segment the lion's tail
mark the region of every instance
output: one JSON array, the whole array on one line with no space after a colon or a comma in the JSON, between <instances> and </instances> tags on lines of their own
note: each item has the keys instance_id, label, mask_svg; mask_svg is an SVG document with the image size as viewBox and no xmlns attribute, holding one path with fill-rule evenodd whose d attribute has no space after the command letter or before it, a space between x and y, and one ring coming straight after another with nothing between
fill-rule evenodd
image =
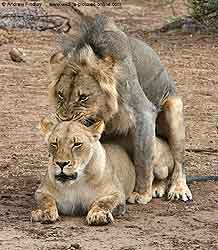
<instances>
[{"instance_id":1,"label":"lion's tail","mask_svg":"<svg viewBox=\"0 0 218 250\"><path fill-rule=\"evenodd\" d=\"M190 184L194 182L199 182L214 181L218 181L218 176L187 176L186 178L187 184Z\"/></svg>"}]
</instances>

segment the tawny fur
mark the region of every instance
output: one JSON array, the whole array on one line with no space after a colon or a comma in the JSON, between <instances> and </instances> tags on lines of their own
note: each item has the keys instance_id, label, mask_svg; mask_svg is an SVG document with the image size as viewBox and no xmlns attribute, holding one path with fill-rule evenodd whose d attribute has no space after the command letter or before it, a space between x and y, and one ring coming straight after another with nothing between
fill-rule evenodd
<instances>
[{"instance_id":1,"label":"tawny fur","mask_svg":"<svg viewBox=\"0 0 218 250\"><path fill-rule=\"evenodd\" d=\"M113 221L113 213L117 213L117 208L123 207L121 213L125 213L125 206L126 200L133 190L135 183L135 170L133 165L126 152L119 145L102 145L99 141L100 136L103 131L103 122L97 125L87 128L82 124L78 122L62 122L58 124L55 120L44 119L41 123L41 129L44 134L49 145L50 159L47 173L36 193L36 198L38 205L38 209L32 212L32 221L52 222L58 219L58 214L69 215L87 214L87 220L88 224L93 225L106 224ZM76 172L78 177L74 180L68 180L63 182L55 177L61 173L61 169L56 162L69 162L62 170L66 176L71 176ZM81 146L72 146L79 142ZM47 211L51 211L50 217Z\"/></svg>"},{"instance_id":2,"label":"tawny fur","mask_svg":"<svg viewBox=\"0 0 218 250\"><path fill-rule=\"evenodd\" d=\"M138 194L135 203L146 204L152 199L153 167L153 162L155 151L155 135L160 134L168 141L175 165L170 183L171 187L168 198L173 199L179 197L185 201L192 198L191 193L186 183L185 175L182 170L182 165L184 157L184 141L185 137L183 115L183 106L180 98L176 96L175 83L169 76L166 70L160 61L158 56L150 47L140 40L129 37L121 30L115 24L110 18L98 16L94 18L86 18L81 27L81 36L77 43L75 48L69 48L65 51L57 53L51 57L50 64L52 78L49 87L49 95L55 104L57 117L62 120L80 119L82 117L92 118L92 120L103 120L106 124L105 135L113 137L119 135L125 138L125 143L132 146L132 157L136 170L136 181L135 190ZM165 123L157 123L161 112L165 119ZM127 139L131 133L131 142Z\"/></svg>"},{"instance_id":3,"label":"tawny fur","mask_svg":"<svg viewBox=\"0 0 218 250\"><path fill-rule=\"evenodd\" d=\"M87 214L87 222L91 225L101 225L113 222L113 215L123 214L125 211L126 200L134 204L135 198L138 194L133 191L135 183L135 169L129 157L124 149L127 149L121 140L115 139L104 144L99 143L99 139L103 131L104 125L103 120L97 123L88 128L77 121L67 121L59 123L55 118L44 118L40 124L40 129L48 145L50 155L47 172L35 194L38 207L32 213L32 221L49 222L53 222L57 220L61 214L66 215L82 215ZM167 190L169 178L173 171L174 165L173 157L167 143L160 138L156 138L155 145L155 157L153 163L154 179L152 192L154 197L160 197L164 196ZM78 177L74 180L70 180L62 181L56 177L61 173L60 162L67 162L62 171L67 176L71 176L76 172Z\"/></svg>"}]
</instances>

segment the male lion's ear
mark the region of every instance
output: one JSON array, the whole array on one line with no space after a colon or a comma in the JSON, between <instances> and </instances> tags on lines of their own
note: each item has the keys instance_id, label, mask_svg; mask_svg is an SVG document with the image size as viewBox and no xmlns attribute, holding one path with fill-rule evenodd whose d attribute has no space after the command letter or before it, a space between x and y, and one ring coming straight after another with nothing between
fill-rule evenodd
<instances>
[{"instance_id":1,"label":"male lion's ear","mask_svg":"<svg viewBox=\"0 0 218 250\"><path fill-rule=\"evenodd\" d=\"M41 132L44 137L48 137L54 127L57 123L57 122L54 118L46 117L44 118L42 118L39 124L39 128Z\"/></svg>"},{"instance_id":2,"label":"male lion's ear","mask_svg":"<svg viewBox=\"0 0 218 250\"><path fill-rule=\"evenodd\" d=\"M64 55L62 51L60 51L51 56L48 71L49 69L49 80L48 91L49 101L52 103L56 103L56 86L61 75L67 62L68 58Z\"/></svg>"},{"instance_id":3,"label":"male lion's ear","mask_svg":"<svg viewBox=\"0 0 218 250\"><path fill-rule=\"evenodd\" d=\"M117 78L119 71L120 73L120 68L119 64L114 57L113 57L109 55L102 59L99 59L97 63L97 68L94 72L95 74L93 75L94 77L98 82L100 86L103 91L107 95L107 99L106 99L110 112L111 113L107 116L110 117L117 112L118 108L118 99L117 82Z\"/></svg>"},{"instance_id":4,"label":"male lion's ear","mask_svg":"<svg viewBox=\"0 0 218 250\"><path fill-rule=\"evenodd\" d=\"M87 128L91 131L93 137L97 140L99 140L101 138L101 134L103 133L105 126L105 124L103 120L100 120L96 122L91 126Z\"/></svg>"},{"instance_id":5,"label":"male lion's ear","mask_svg":"<svg viewBox=\"0 0 218 250\"><path fill-rule=\"evenodd\" d=\"M49 70L51 81L59 77L65 66L67 61L67 57L64 55L62 51L59 51L51 56L49 66Z\"/></svg>"},{"instance_id":6,"label":"male lion's ear","mask_svg":"<svg viewBox=\"0 0 218 250\"><path fill-rule=\"evenodd\" d=\"M106 67L112 69L115 65L117 62L117 60L111 55L107 55L107 56L102 59L102 60Z\"/></svg>"},{"instance_id":7,"label":"male lion's ear","mask_svg":"<svg viewBox=\"0 0 218 250\"><path fill-rule=\"evenodd\" d=\"M62 51L58 51L60 52L57 52L51 56L50 60L50 64L58 64L62 62L64 62L62 61L66 58L65 57Z\"/></svg>"}]
</instances>

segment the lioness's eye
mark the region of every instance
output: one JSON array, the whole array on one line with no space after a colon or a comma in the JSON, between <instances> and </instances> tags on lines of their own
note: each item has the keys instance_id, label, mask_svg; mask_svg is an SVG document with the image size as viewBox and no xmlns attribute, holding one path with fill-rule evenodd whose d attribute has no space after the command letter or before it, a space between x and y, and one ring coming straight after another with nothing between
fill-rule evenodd
<instances>
[{"instance_id":1,"label":"lioness's eye","mask_svg":"<svg viewBox=\"0 0 218 250\"><path fill-rule=\"evenodd\" d=\"M88 100L88 96L84 94L81 94L79 97L79 101L82 102L87 101Z\"/></svg>"},{"instance_id":2,"label":"lioness's eye","mask_svg":"<svg viewBox=\"0 0 218 250\"><path fill-rule=\"evenodd\" d=\"M72 147L73 148L77 148L82 146L82 143L80 142L75 142Z\"/></svg>"}]
</instances>

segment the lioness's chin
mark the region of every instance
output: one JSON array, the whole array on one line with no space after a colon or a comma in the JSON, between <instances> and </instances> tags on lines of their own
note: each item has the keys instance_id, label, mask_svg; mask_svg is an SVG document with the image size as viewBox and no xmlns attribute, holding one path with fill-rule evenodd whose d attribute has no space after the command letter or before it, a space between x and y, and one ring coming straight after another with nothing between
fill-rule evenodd
<instances>
[{"instance_id":1,"label":"lioness's chin","mask_svg":"<svg viewBox=\"0 0 218 250\"><path fill-rule=\"evenodd\" d=\"M78 180L78 174L76 171L75 173L71 175L67 175L63 173L61 173L57 175L55 175L55 180L62 183L69 182L73 182L77 180Z\"/></svg>"}]
</instances>

